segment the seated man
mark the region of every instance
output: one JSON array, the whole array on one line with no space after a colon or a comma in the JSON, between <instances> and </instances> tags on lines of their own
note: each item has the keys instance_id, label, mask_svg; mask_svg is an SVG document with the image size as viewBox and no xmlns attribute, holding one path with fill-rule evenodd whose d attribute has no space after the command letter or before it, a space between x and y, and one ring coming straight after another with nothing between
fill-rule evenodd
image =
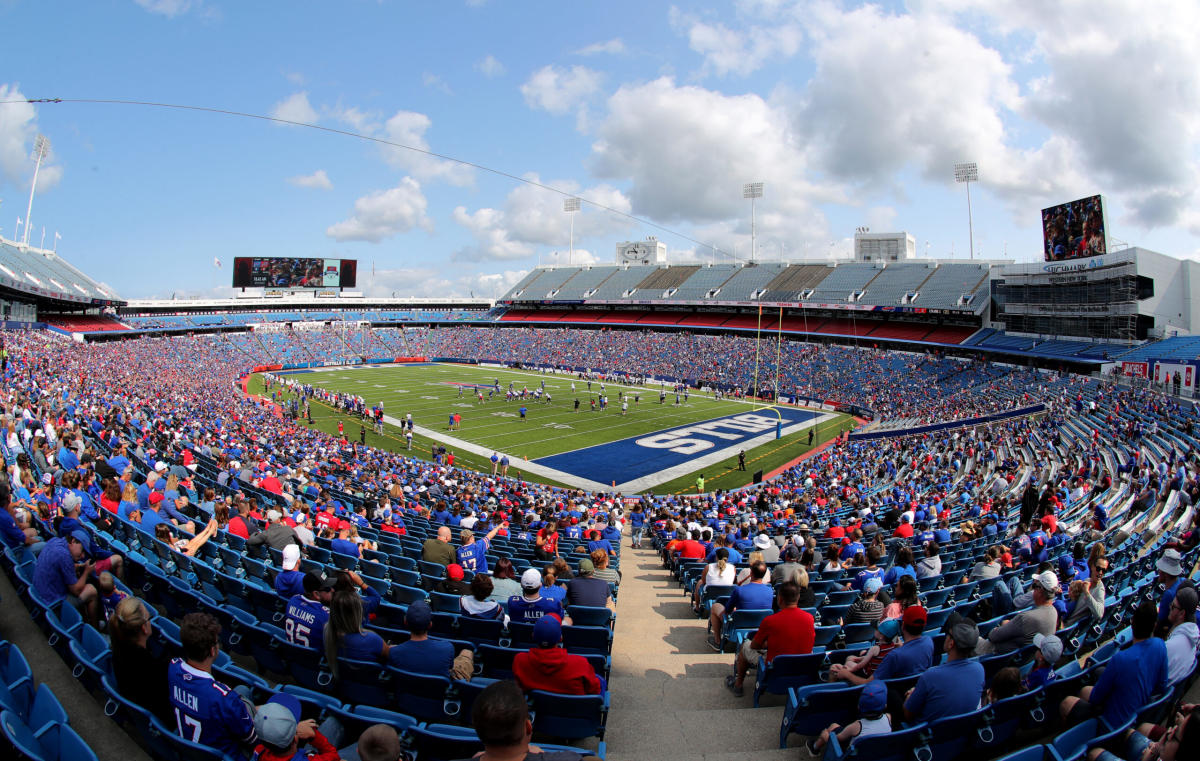
<instances>
[{"instance_id":1,"label":"seated man","mask_svg":"<svg viewBox=\"0 0 1200 761\"><path fill-rule=\"evenodd\" d=\"M1049 636L1056 632L1058 623L1058 612L1053 603L1059 590L1059 583L1057 575L1051 571L1044 571L1035 575L1032 580L1032 596L1033 608L1017 614L1014 618L1005 621L990 631L988 637L980 642L977 650L980 655L1013 652L1032 643L1033 637L1039 633Z\"/></svg>"},{"instance_id":2,"label":"seated man","mask_svg":"<svg viewBox=\"0 0 1200 761\"><path fill-rule=\"evenodd\" d=\"M764 668L778 655L812 653L815 641L815 621L812 615L798 607L799 587L794 582L788 581L781 585L779 592L780 610L764 619L754 636L743 641L735 662L735 674L726 677L726 684L738 698L744 694L743 682L749 667Z\"/></svg>"},{"instance_id":3,"label":"seated man","mask_svg":"<svg viewBox=\"0 0 1200 761\"><path fill-rule=\"evenodd\" d=\"M582 695L591 694L601 694L607 689L604 680L596 674L590 662L582 656L571 654L559 647L562 637L561 623L555 615L546 615L539 619L533 629L534 646L527 652L516 655L513 661L513 675L523 690L542 690L556 693Z\"/></svg>"},{"instance_id":4,"label":"seated man","mask_svg":"<svg viewBox=\"0 0 1200 761\"><path fill-rule=\"evenodd\" d=\"M473 670L473 651L464 647L456 656L453 643L447 640L429 638L429 632L432 627L432 609L424 600L411 603L405 614L405 624L410 634L409 640L391 647L388 654L388 664L405 671L451 677L455 679L470 680Z\"/></svg>"},{"instance_id":5,"label":"seated man","mask_svg":"<svg viewBox=\"0 0 1200 761\"><path fill-rule=\"evenodd\" d=\"M969 619L963 619L951 627L944 640L944 649L947 654L947 662L924 671L904 702L905 720L910 724L935 721L942 718L972 711L979 707L985 685L984 667L972 657L980 640L977 626Z\"/></svg>"},{"instance_id":6,"label":"seated man","mask_svg":"<svg viewBox=\"0 0 1200 761\"><path fill-rule=\"evenodd\" d=\"M251 707L232 689L213 678L211 668L219 652L220 623L207 613L190 613L184 617L180 629L183 657L173 659L168 668L168 699L176 718L176 730L184 739L219 750L233 758L246 758L253 749L257 740Z\"/></svg>"},{"instance_id":7,"label":"seated man","mask_svg":"<svg viewBox=\"0 0 1200 761\"><path fill-rule=\"evenodd\" d=\"M1200 757L1200 722L1193 704L1181 704L1173 725L1166 729L1149 723L1140 724L1136 730L1126 730L1122 755L1118 755L1102 747L1091 749L1086 757L1090 761L1183 761ZM1154 735L1159 738L1157 742L1151 740Z\"/></svg>"},{"instance_id":8,"label":"seated man","mask_svg":"<svg viewBox=\"0 0 1200 761\"><path fill-rule=\"evenodd\" d=\"M303 583L304 573L298 570L301 554L300 547L294 544L290 544L282 550L282 569L276 576L273 583L274 589L283 597L289 599L293 596L305 592Z\"/></svg>"},{"instance_id":9,"label":"seated man","mask_svg":"<svg viewBox=\"0 0 1200 761\"><path fill-rule=\"evenodd\" d=\"M90 545L90 538L85 530L78 529L64 537L55 537L48 541L36 560L33 577L33 587L42 602L52 604L65 599L84 614L88 621L95 624L98 616L98 600L96 589L87 583L95 565L86 552Z\"/></svg>"},{"instance_id":10,"label":"seated man","mask_svg":"<svg viewBox=\"0 0 1200 761\"><path fill-rule=\"evenodd\" d=\"M508 599L508 609L511 621L520 623L525 622L533 623L546 615L556 615L560 620L566 615L562 606L557 600L541 596L542 584L542 575L536 569L530 568L522 574L520 582L522 590L522 595L514 595Z\"/></svg>"},{"instance_id":11,"label":"seated man","mask_svg":"<svg viewBox=\"0 0 1200 761\"><path fill-rule=\"evenodd\" d=\"M1173 686L1190 675L1196 665L1197 657L1197 648L1200 643L1200 630L1196 623L1196 612L1198 604L1198 596L1195 587L1187 586L1179 589L1169 607L1168 623L1171 627L1166 643L1168 658L1168 683Z\"/></svg>"},{"instance_id":12,"label":"seated man","mask_svg":"<svg viewBox=\"0 0 1200 761\"><path fill-rule=\"evenodd\" d=\"M520 689L513 681L497 681L485 688L476 699L472 708L472 725L484 746L484 752L473 757L477 761L495 761L534 758L543 758L541 748L530 744L533 728L525 698ZM594 756L583 756L573 752L563 751L544 755L546 761L596 761Z\"/></svg>"},{"instance_id":13,"label":"seated man","mask_svg":"<svg viewBox=\"0 0 1200 761\"><path fill-rule=\"evenodd\" d=\"M1157 622L1157 610L1153 603L1146 601L1135 609L1132 619L1133 643L1112 656L1096 684L1083 689L1078 697L1067 696L1060 705L1060 713L1066 723L1072 725L1099 715L1112 727L1119 726L1139 711L1153 696L1162 694L1167 687L1168 669L1167 649L1163 641L1152 636Z\"/></svg>"},{"instance_id":14,"label":"seated man","mask_svg":"<svg viewBox=\"0 0 1200 761\"><path fill-rule=\"evenodd\" d=\"M832 678L849 682L853 684L861 684L874 680L897 679L921 673L931 665L933 657L933 638L923 636L928 613L923 607L914 605L907 608L901 620L900 632L903 636L903 643L888 650L869 675L861 675L862 665L856 669L834 666L830 672ZM892 630L888 625L885 630L890 634ZM880 622L882 626L888 622Z\"/></svg>"},{"instance_id":15,"label":"seated man","mask_svg":"<svg viewBox=\"0 0 1200 761\"><path fill-rule=\"evenodd\" d=\"M578 575L567 583L567 598L568 605L575 605L595 607L612 607L611 591L608 582L594 577L595 567L593 561L589 558L585 558L580 561Z\"/></svg>"},{"instance_id":16,"label":"seated man","mask_svg":"<svg viewBox=\"0 0 1200 761\"><path fill-rule=\"evenodd\" d=\"M768 570L764 561L756 561L750 565L750 577L748 582L740 586L733 586L727 605L714 602L710 614L710 622L711 634L708 639L708 645L719 652L721 648L721 632L724 615L739 609L750 610L771 610L774 604L774 590L763 581Z\"/></svg>"}]
</instances>

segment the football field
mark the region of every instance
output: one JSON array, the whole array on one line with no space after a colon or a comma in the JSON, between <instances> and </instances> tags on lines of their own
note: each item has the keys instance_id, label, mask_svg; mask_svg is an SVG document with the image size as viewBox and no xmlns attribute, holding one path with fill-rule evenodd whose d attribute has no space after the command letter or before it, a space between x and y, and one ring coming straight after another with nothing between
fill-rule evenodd
<instances>
[{"instance_id":1,"label":"football field","mask_svg":"<svg viewBox=\"0 0 1200 761\"><path fill-rule=\"evenodd\" d=\"M440 363L341 367L289 373L290 378L332 391L362 396L369 406L382 401L388 435L369 444L402 450L401 420L411 413L421 450L440 445L455 453L457 462L476 469L491 470L490 455L506 456L523 478L595 490L619 489L625 493L694 491L695 477L704 472L707 490L747 484L753 472L779 466L809 450L808 435L812 428L815 446L841 432L849 419L838 413L787 407L767 407L755 402L713 399L709 393L692 392L686 397L658 384L637 386L581 380L572 375L543 374L535 371ZM354 440L361 429L347 417L346 435ZM341 416L314 404L314 415L326 418ZM746 471L737 470L738 453L746 452ZM505 401L510 388L523 398ZM450 417L459 414L461 423L452 430Z\"/></svg>"}]
</instances>

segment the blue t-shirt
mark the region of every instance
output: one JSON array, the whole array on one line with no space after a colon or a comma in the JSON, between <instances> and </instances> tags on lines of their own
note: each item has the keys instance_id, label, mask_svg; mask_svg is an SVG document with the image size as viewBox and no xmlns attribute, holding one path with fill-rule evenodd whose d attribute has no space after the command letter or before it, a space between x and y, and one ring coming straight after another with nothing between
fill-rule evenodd
<instances>
[{"instance_id":1,"label":"blue t-shirt","mask_svg":"<svg viewBox=\"0 0 1200 761\"><path fill-rule=\"evenodd\" d=\"M294 570L285 570L276 575L274 582L274 588L278 594L286 598L290 598L296 595L303 595L304 590L303 585L304 573Z\"/></svg>"},{"instance_id":2,"label":"blue t-shirt","mask_svg":"<svg viewBox=\"0 0 1200 761\"><path fill-rule=\"evenodd\" d=\"M330 541L330 549L335 552L357 558L362 556L357 543L350 540L337 538Z\"/></svg>"},{"instance_id":3,"label":"blue t-shirt","mask_svg":"<svg viewBox=\"0 0 1200 761\"><path fill-rule=\"evenodd\" d=\"M1160 623L1166 621L1169 615L1170 606L1182 582L1182 578L1178 578L1171 586L1165 589L1163 596L1158 609L1158 620Z\"/></svg>"},{"instance_id":4,"label":"blue t-shirt","mask_svg":"<svg viewBox=\"0 0 1200 761\"><path fill-rule=\"evenodd\" d=\"M588 541L587 548L589 554L596 549L601 549L607 554L611 555L615 554L611 543L606 539L601 539L597 540Z\"/></svg>"},{"instance_id":5,"label":"blue t-shirt","mask_svg":"<svg viewBox=\"0 0 1200 761\"><path fill-rule=\"evenodd\" d=\"M1134 643L1113 655L1092 691L1089 701L1092 705L1103 707L1103 718L1112 726L1118 726L1137 713L1153 696L1161 694L1167 689L1168 661L1165 643L1162 639L1152 638Z\"/></svg>"},{"instance_id":6,"label":"blue t-shirt","mask_svg":"<svg viewBox=\"0 0 1200 761\"><path fill-rule=\"evenodd\" d=\"M248 749L252 747L256 738L254 724L248 708L237 693L225 685L213 679L210 674L191 667L179 658L172 660L168 668L169 697L176 723L176 732L185 739L214 748L233 758L244 758Z\"/></svg>"},{"instance_id":7,"label":"blue t-shirt","mask_svg":"<svg viewBox=\"0 0 1200 761\"><path fill-rule=\"evenodd\" d=\"M390 666L409 672L447 676L455 658L454 645L446 640L428 638L420 641L408 641L395 646L389 651L388 662Z\"/></svg>"},{"instance_id":8,"label":"blue t-shirt","mask_svg":"<svg viewBox=\"0 0 1200 761\"><path fill-rule=\"evenodd\" d=\"M36 561L33 577L33 586L41 600L47 603L55 603L65 598L68 594L68 588L76 583L79 575L75 570L75 563L66 539L61 537L55 537L48 541Z\"/></svg>"},{"instance_id":9,"label":"blue t-shirt","mask_svg":"<svg viewBox=\"0 0 1200 761\"><path fill-rule=\"evenodd\" d=\"M932 662L933 654L933 638L921 636L904 643L888 652L873 674L873 678L879 680L901 678L920 673L929 667Z\"/></svg>"},{"instance_id":10,"label":"blue t-shirt","mask_svg":"<svg viewBox=\"0 0 1200 761\"><path fill-rule=\"evenodd\" d=\"M319 602L298 594L290 599L287 606L284 627L288 639L291 643L305 647L310 647L318 651L323 651L323 629L329 618L329 609Z\"/></svg>"},{"instance_id":11,"label":"blue t-shirt","mask_svg":"<svg viewBox=\"0 0 1200 761\"><path fill-rule=\"evenodd\" d=\"M977 660L959 659L926 670L919 678L913 691L905 703L905 708L918 716L921 721L931 722L950 716L967 713L978 708L985 683L985 674L983 666Z\"/></svg>"},{"instance_id":12,"label":"blue t-shirt","mask_svg":"<svg viewBox=\"0 0 1200 761\"><path fill-rule=\"evenodd\" d=\"M542 587L540 591L540 596L555 600L561 604L566 600L567 591L565 587L556 584L549 587Z\"/></svg>"},{"instance_id":13,"label":"blue t-shirt","mask_svg":"<svg viewBox=\"0 0 1200 761\"><path fill-rule=\"evenodd\" d=\"M529 601L520 595L509 597L508 604L508 611L511 620L518 623L523 622L534 623L547 614L552 613L562 618L565 614L560 601L542 595L536 601Z\"/></svg>"},{"instance_id":14,"label":"blue t-shirt","mask_svg":"<svg viewBox=\"0 0 1200 761\"><path fill-rule=\"evenodd\" d=\"M380 660L385 642L378 633L371 631L360 633L348 634L343 637L338 656L355 660L371 662Z\"/></svg>"},{"instance_id":15,"label":"blue t-shirt","mask_svg":"<svg viewBox=\"0 0 1200 761\"><path fill-rule=\"evenodd\" d=\"M771 586L760 583L748 583L732 589L726 609L730 611L737 610L769 610L773 608L774 592Z\"/></svg>"},{"instance_id":16,"label":"blue t-shirt","mask_svg":"<svg viewBox=\"0 0 1200 761\"><path fill-rule=\"evenodd\" d=\"M630 514L631 524L633 528L640 528L644 526L646 522L646 516L644 512L640 511L636 511Z\"/></svg>"},{"instance_id":17,"label":"blue t-shirt","mask_svg":"<svg viewBox=\"0 0 1200 761\"><path fill-rule=\"evenodd\" d=\"M882 580L885 586L892 585L898 582L901 577L908 576L916 578L914 568L911 566L894 566L887 571ZM863 583L865 584L865 578Z\"/></svg>"},{"instance_id":18,"label":"blue t-shirt","mask_svg":"<svg viewBox=\"0 0 1200 761\"><path fill-rule=\"evenodd\" d=\"M468 545L460 546L456 551L458 563L466 570L484 574L488 573L488 564L486 556L488 545L487 540L481 538Z\"/></svg>"},{"instance_id":19,"label":"blue t-shirt","mask_svg":"<svg viewBox=\"0 0 1200 761\"><path fill-rule=\"evenodd\" d=\"M839 559L844 561L853 559L854 555L860 552L864 552L864 548L861 542L851 542L842 549L839 554Z\"/></svg>"},{"instance_id":20,"label":"blue t-shirt","mask_svg":"<svg viewBox=\"0 0 1200 761\"><path fill-rule=\"evenodd\" d=\"M6 547L13 548L24 546L26 539L24 531L18 526L10 513L6 510L0 510L0 537Z\"/></svg>"}]
</instances>

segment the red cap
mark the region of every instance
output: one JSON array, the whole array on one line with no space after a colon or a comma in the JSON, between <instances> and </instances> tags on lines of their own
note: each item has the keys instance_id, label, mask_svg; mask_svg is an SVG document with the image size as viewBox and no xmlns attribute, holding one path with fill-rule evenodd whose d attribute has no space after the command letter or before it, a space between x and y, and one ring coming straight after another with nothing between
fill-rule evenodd
<instances>
[{"instance_id":1,"label":"red cap","mask_svg":"<svg viewBox=\"0 0 1200 761\"><path fill-rule=\"evenodd\" d=\"M164 499L164 495L159 492L151 492L148 498L148 502L151 504L156 504L161 503Z\"/></svg>"},{"instance_id":2,"label":"red cap","mask_svg":"<svg viewBox=\"0 0 1200 761\"><path fill-rule=\"evenodd\" d=\"M461 581L464 577L464 571L461 565L457 564L451 564L447 566L447 575L450 580Z\"/></svg>"},{"instance_id":3,"label":"red cap","mask_svg":"<svg viewBox=\"0 0 1200 761\"><path fill-rule=\"evenodd\" d=\"M918 604L905 609L902 622L904 627L917 630L923 630L926 624L927 618L927 610Z\"/></svg>"}]
</instances>

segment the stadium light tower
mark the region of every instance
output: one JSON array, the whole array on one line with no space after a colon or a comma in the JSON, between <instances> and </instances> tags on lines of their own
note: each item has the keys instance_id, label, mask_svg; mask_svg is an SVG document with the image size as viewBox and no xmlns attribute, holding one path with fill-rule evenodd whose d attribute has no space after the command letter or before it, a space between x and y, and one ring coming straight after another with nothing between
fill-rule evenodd
<instances>
[{"instance_id":1,"label":"stadium light tower","mask_svg":"<svg viewBox=\"0 0 1200 761\"><path fill-rule=\"evenodd\" d=\"M970 257L973 261L973 224L969 189L970 183L978 181L978 168L975 162L959 163L954 165L954 174L956 183L966 183L968 210L969 231L970 249Z\"/></svg>"},{"instance_id":2,"label":"stadium light tower","mask_svg":"<svg viewBox=\"0 0 1200 761\"><path fill-rule=\"evenodd\" d=\"M570 247L568 265L573 267L573 224L575 213L581 210L581 200L577 197L569 197L564 199L563 206L564 212L568 213L570 217Z\"/></svg>"},{"instance_id":3,"label":"stadium light tower","mask_svg":"<svg viewBox=\"0 0 1200 761\"><path fill-rule=\"evenodd\" d=\"M755 217L755 203L756 199L763 197L763 192L764 184L760 182L748 183L743 185L743 198L751 199L752 220L752 242L750 259L751 263L755 261L756 242Z\"/></svg>"},{"instance_id":4,"label":"stadium light tower","mask_svg":"<svg viewBox=\"0 0 1200 761\"><path fill-rule=\"evenodd\" d=\"M39 134L35 140L34 147L35 169L27 210L25 221L25 227L23 239L23 244L27 246L29 242L29 236L31 227L29 223L33 201L35 193L37 179L41 164L50 147L49 140L43 135Z\"/></svg>"}]
</instances>

